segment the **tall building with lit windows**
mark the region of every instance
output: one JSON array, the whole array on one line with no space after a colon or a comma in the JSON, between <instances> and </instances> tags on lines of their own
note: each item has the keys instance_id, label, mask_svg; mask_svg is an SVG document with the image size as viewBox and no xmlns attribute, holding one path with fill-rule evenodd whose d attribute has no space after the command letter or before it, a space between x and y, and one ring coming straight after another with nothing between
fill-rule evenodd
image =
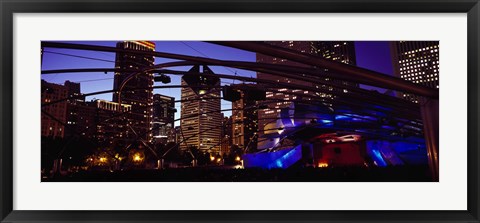
<instances>
[{"instance_id":1,"label":"tall building with lit windows","mask_svg":"<svg viewBox=\"0 0 480 223\"><path fill-rule=\"evenodd\" d=\"M411 82L433 88L439 88L439 41L395 41L390 44L391 48L392 60L395 76ZM397 92L397 96L413 102L418 103L418 97L411 94L401 92Z\"/></svg>"},{"instance_id":2,"label":"tall building with lit windows","mask_svg":"<svg viewBox=\"0 0 480 223\"><path fill-rule=\"evenodd\" d=\"M182 87L181 92L181 113L180 130L183 143L180 143L180 149L186 149L191 146L205 152L216 153L220 153L221 146L222 120L220 93L220 77L204 76L200 74L214 74L212 70L207 66L202 66L196 65L188 71L194 75L187 74L182 77L181 82Z\"/></svg>"},{"instance_id":3,"label":"tall building with lit windows","mask_svg":"<svg viewBox=\"0 0 480 223\"><path fill-rule=\"evenodd\" d=\"M171 133L174 127L175 100L175 98L159 94L154 94L153 119L153 136L156 142L161 143L174 142L174 137Z\"/></svg>"},{"instance_id":4,"label":"tall building with lit windows","mask_svg":"<svg viewBox=\"0 0 480 223\"><path fill-rule=\"evenodd\" d=\"M232 142L232 116L227 117L226 118L222 112L223 119L222 120L222 124L221 143L220 142L221 146L220 152L222 155L226 155L230 154L231 150Z\"/></svg>"},{"instance_id":5,"label":"tall building with lit windows","mask_svg":"<svg viewBox=\"0 0 480 223\"><path fill-rule=\"evenodd\" d=\"M282 108L289 107L292 100L311 100L312 97L318 98L335 99L333 92L348 93L346 89L331 86L327 84L321 85L305 81L283 77L277 75L258 72L256 78L276 81L280 83L287 83L318 88L319 92L312 92L296 89L279 88L276 92L267 92L267 100L273 100L268 105L268 109L258 110L259 133L260 138L266 125L270 123L275 122ZM354 42L350 41L268 41L267 43L274 46L290 49L322 57L330 60L352 65L356 65L356 59ZM260 63L266 63L306 67L310 66L280 58L272 57L257 53L256 57L256 61ZM323 78L323 81L346 85L354 86L358 87L358 84L354 83L330 79L332 78ZM328 69L324 69L323 72L328 72Z\"/></svg>"},{"instance_id":6,"label":"tall building with lit windows","mask_svg":"<svg viewBox=\"0 0 480 223\"><path fill-rule=\"evenodd\" d=\"M128 121L128 125L131 130L126 132L125 138L130 139L134 139L138 136L144 140L151 141L153 135L152 131L153 125L153 88L154 80L153 73L145 72L146 73L141 73L127 82L121 94L116 91L113 95L113 101L118 103L120 94L122 103L123 104L127 104L132 106L131 111L126 117ZM115 68L119 69L130 70L126 72L116 72L114 76L114 89L119 89L121 84L128 76L132 74L132 70L136 70L140 71L143 69L154 66L154 56L132 53L116 52ZM155 51L155 43L148 41L123 41L116 44L116 48L142 52L140 51L150 52Z\"/></svg>"},{"instance_id":7,"label":"tall building with lit windows","mask_svg":"<svg viewBox=\"0 0 480 223\"><path fill-rule=\"evenodd\" d=\"M79 136L88 138L94 136L96 130L95 126L94 113L94 108L86 105L85 100L85 96L81 94L81 88L80 83L76 83L68 81L65 81L64 85L67 89L68 97L74 97L74 98L67 100L67 120L65 128L65 136L66 138Z\"/></svg>"},{"instance_id":8,"label":"tall building with lit windows","mask_svg":"<svg viewBox=\"0 0 480 223\"><path fill-rule=\"evenodd\" d=\"M316 42L311 42L312 46L312 54L323 57L323 58L334 61L350 65L356 65L356 58L354 42L352 41L314 41ZM321 93L321 97L335 98L334 94L331 94L327 92L344 93L348 93L348 90L342 88L329 86L330 85L317 85L316 87L328 93ZM323 78L324 81L329 82L333 84L354 87L359 87L358 83L351 82L329 78ZM324 72L328 72L328 69L324 69Z\"/></svg>"},{"instance_id":9,"label":"tall building with lit windows","mask_svg":"<svg viewBox=\"0 0 480 223\"><path fill-rule=\"evenodd\" d=\"M356 59L354 41L314 41L316 42L311 42L312 46L312 53L316 54L323 57L323 58L328 59L339 62L352 65L356 65Z\"/></svg>"},{"instance_id":10,"label":"tall building with lit windows","mask_svg":"<svg viewBox=\"0 0 480 223\"><path fill-rule=\"evenodd\" d=\"M258 112L257 101L249 99L247 91L239 90L240 94L240 99L236 101L232 102L232 145L238 146L238 147L248 151L255 150L257 147L258 135ZM238 84L236 85L230 85L233 86L241 86L246 84Z\"/></svg>"},{"instance_id":11,"label":"tall building with lit windows","mask_svg":"<svg viewBox=\"0 0 480 223\"><path fill-rule=\"evenodd\" d=\"M90 102L86 102L87 106L94 109L94 114L93 114L96 131L93 137L97 139L98 143L101 145L109 146L114 145L121 141L123 141L129 131L131 131L126 124L129 120L121 118L120 114L123 112L131 111L133 106L128 104L124 104L120 105L119 103L102 100L98 100L98 99Z\"/></svg>"}]
</instances>

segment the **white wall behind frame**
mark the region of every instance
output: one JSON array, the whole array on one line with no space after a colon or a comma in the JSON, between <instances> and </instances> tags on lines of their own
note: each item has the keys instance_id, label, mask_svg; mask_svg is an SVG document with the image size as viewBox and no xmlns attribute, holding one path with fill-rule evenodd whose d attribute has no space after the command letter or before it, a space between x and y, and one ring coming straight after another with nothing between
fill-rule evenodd
<instances>
[{"instance_id":1,"label":"white wall behind frame","mask_svg":"<svg viewBox=\"0 0 480 223\"><path fill-rule=\"evenodd\" d=\"M250 209L275 210L466 210L466 188L467 90L467 73L466 14L15 14L14 19L14 194L14 210L194 210L235 210ZM40 183L40 40L158 40L440 40L440 46L440 183ZM236 195L226 196L228 191L236 191ZM219 199L210 201L213 194L218 195Z\"/></svg>"}]
</instances>

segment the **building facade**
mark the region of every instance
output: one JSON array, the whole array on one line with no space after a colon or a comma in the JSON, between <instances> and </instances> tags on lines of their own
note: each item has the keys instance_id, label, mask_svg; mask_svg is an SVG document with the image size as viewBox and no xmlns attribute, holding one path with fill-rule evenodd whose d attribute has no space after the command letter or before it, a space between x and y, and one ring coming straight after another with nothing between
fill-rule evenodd
<instances>
[{"instance_id":1,"label":"building facade","mask_svg":"<svg viewBox=\"0 0 480 223\"><path fill-rule=\"evenodd\" d=\"M64 85L67 90L67 94L70 99L67 102L67 120L65 128L65 137L71 137L84 136L89 137L95 135L95 125L93 116L94 112L93 108L85 105L85 97L81 93L81 88L80 83L76 83L68 81L65 81Z\"/></svg>"},{"instance_id":2,"label":"building facade","mask_svg":"<svg viewBox=\"0 0 480 223\"><path fill-rule=\"evenodd\" d=\"M356 59L354 41L315 41L311 43L312 48L311 53L318 55L326 59L352 65L356 65Z\"/></svg>"},{"instance_id":3,"label":"building facade","mask_svg":"<svg viewBox=\"0 0 480 223\"><path fill-rule=\"evenodd\" d=\"M94 108L94 117L96 129L95 137L100 144L107 146L112 146L120 142L124 142L127 137L132 136L132 128L130 128L128 124L129 120L122 114L128 113L132 110L133 106L128 104L122 104L121 106L116 102L112 102L104 100L95 100L87 103L88 107Z\"/></svg>"},{"instance_id":4,"label":"building facade","mask_svg":"<svg viewBox=\"0 0 480 223\"><path fill-rule=\"evenodd\" d=\"M221 147L220 151L222 155L231 153L230 152L232 143L232 116L228 117L223 116L223 112L222 114L223 118L222 119L222 124L221 143Z\"/></svg>"},{"instance_id":5,"label":"building facade","mask_svg":"<svg viewBox=\"0 0 480 223\"><path fill-rule=\"evenodd\" d=\"M67 90L68 97L75 97L75 98L67 100L67 108L65 132L65 137L79 137L92 140L102 146L111 146L120 140L133 135L132 130L127 126L129 110L130 112L133 105L125 104L120 105L116 102L112 102L105 100L99 100L85 101L85 97L80 93L80 84L66 81L64 86Z\"/></svg>"},{"instance_id":6,"label":"building facade","mask_svg":"<svg viewBox=\"0 0 480 223\"><path fill-rule=\"evenodd\" d=\"M136 134L130 134L125 137L133 138L137 138L137 133L143 140L151 141L153 135L152 131L153 125L153 90L154 80L153 73L145 72L137 74L137 76L126 83L122 92L114 92L113 97L113 102L119 102L119 96L121 95L122 104L128 104L132 106L131 111L127 116L128 118L128 125L132 127ZM154 56L130 53L117 52L116 56L115 65L117 69L142 71L144 69L154 66ZM148 41L124 41L116 43L116 47L120 49L150 52L155 51L155 43ZM125 71L126 72L115 72L113 89L119 89L123 81L133 73Z\"/></svg>"},{"instance_id":7,"label":"building facade","mask_svg":"<svg viewBox=\"0 0 480 223\"><path fill-rule=\"evenodd\" d=\"M94 106L90 106L88 102L78 102L74 103L68 102L67 109L67 120L66 133L66 137L78 137L95 138L97 133L97 121L95 116L96 112L96 108Z\"/></svg>"},{"instance_id":8,"label":"building facade","mask_svg":"<svg viewBox=\"0 0 480 223\"><path fill-rule=\"evenodd\" d=\"M174 142L175 140L172 131L174 127L175 100L175 98L159 94L154 94L153 105L153 137L155 142L161 143Z\"/></svg>"},{"instance_id":9,"label":"building facade","mask_svg":"<svg viewBox=\"0 0 480 223\"><path fill-rule=\"evenodd\" d=\"M282 109L289 107L293 100L310 100L315 97L317 100L322 98L331 99L335 98L335 93L349 93L346 89L336 87L326 84L319 85L314 83L296 79L283 77L277 75L258 72L256 77L260 79L272 80L281 83L286 83L318 88L319 92L314 92L297 89L278 88L276 92L267 92L267 100L273 101L268 104L268 109L263 109L258 111L258 118L259 138L263 137L263 129L268 125L276 122ZM322 57L326 59L352 65L356 65L356 60L354 42L348 41L270 41L265 43L275 46L295 50L299 52L306 53ZM281 58L272 57L257 53L256 58L256 62L264 63L286 65L304 67L310 67L307 65L291 61ZM351 83L339 80L334 80L326 77L322 79L327 83L346 85L358 87L358 84ZM324 69L323 72L328 72L328 69Z\"/></svg>"},{"instance_id":10,"label":"building facade","mask_svg":"<svg viewBox=\"0 0 480 223\"><path fill-rule=\"evenodd\" d=\"M203 66L195 65L189 72L194 75L183 75L181 82L182 87L181 92L181 119L180 124L182 136L184 142L179 144L181 149L185 149L191 146L199 149L200 151L214 153L220 153L220 143L222 128L222 119L220 93L220 81L219 77L203 76L200 74L214 74L208 66Z\"/></svg>"},{"instance_id":11,"label":"building facade","mask_svg":"<svg viewBox=\"0 0 480 223\"><path fill-rule=\"evenodd\" d=\"M47 137L58 138L63 138L65 135L65 127L64 125L67 121L67 101L65 100L49 105L42 106L41 121L41 136ZM42 80L41 85L42 92L41 93L41 99L42 105L64 99L66 99L68 94L68 90L65 86L57 84L50 83ZM55 118L49 117L51 116Z\"/></svg>"},{"instance_id":12,"label":"building facade","mask_svg":"<svg viewBox=\"0 0 480 223\"><path fill-rule=\"evenodd\" d=\"M312 42L312 49L311 53L326 59L338 62L345 64L356 66L356 62L355 43L352 41L316 41ZM348 90L340 87L336 87L327 84L323 85L316 85L315 87L324 91L318 96L325 98L330 98L334 99L336 95L344 93L348 93ZM342 86L359 87L359 84L351 82L329 78L323 78L323 81L334 84L338 86ZM324 69L324 72L328 73L328 69Z\"/></svg>"},{"instance_id":13,"label":"building facade","mask_svg":"<svg viewBox=\"0 0 480 223\"><path fill-rule=\"evenodd\" d=\"M257 146L258 136L258 112L257 101L253 100L249 100L248 95L248 91L239 90L241 98L239 100L232 102L232 144L238 147L248 151L252 150L256 150ZM239 85L231 85L234 86L241 86Z\"/></svg>"},{"instance_id":14,"label":"building facade","mask_svg":"<svg viewBox=\"0 0 480 223\"><path fill-rule=\"evenodd\" d=\"M390 45L391 46L392 60L395 76L413 83L433 88L439 88L439 41L392 41ZM417 96L410 94L401 92L397 92L397 96L416 103L419 101Z\"/></svg>"}]
</instances>

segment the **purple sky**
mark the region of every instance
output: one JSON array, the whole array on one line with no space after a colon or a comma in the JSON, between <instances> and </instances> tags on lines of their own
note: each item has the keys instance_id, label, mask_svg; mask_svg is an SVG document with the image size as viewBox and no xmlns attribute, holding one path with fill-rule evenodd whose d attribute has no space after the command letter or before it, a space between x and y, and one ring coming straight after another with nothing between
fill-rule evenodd
<instances>
[{"instance_id":1,"label":"purple sky","mask_svg":"<svg viewBox=\"0 0 480 223\"><path fill-rule=\"evenodd\" d=\"M45 48L44 51L42 70L82 68L114 68L115 53L49 48ZM254 53L207 43L194 41L156 41L156 51L212 58L226 60L249 61L254 62L256 58ZM387 41L355 41L357 66L383 73L393 75L389 45ZM81 83L81 89L82 93L86 93L105 90L113 88L113 73L102 73L70 73L42 75L42 79L49 82L63 84L65 80ZM211 67L215 73L228 74L236 74L240 76L256 77L256 73L249 71L231 68L217 67ZM180 99L180 89L176 88L172 89L155 89L153 93L158 93L174 97L178 100ZM115 47L116 41L79 41L70 43L75 43L108 46ZM87 100L96 99L112 100L111 94L104 94L92 97L88 97ZM58 53L69 54L106 60L107 61L100 61L55 54L53 53ZM180 84L180 76L171 75L172 80L172 84ZM155 58L155 64L173 61L173 60L161 58ZM231 108L231 104L226 101L222 101L222 109L226 109ZM234 82L231 80L222 79L222 84ZM361 85L364 89L377 89L375 88ZM177 111L180 111L180 102L176 104ZM175 118L179 118L181 112L177 112ZM186 67L175 69L184 70L189 69ZM225 115L231 115L227 111ZM384 92L383 88L378 91ZM162 83L156 83L157 86Z\"/></svg>"},{"instance_id":2,"label":"purple sky","mask_svg":"<svg viewBox=\"0 0 480 223\"><path fill-rule=\"evenodd\" d=\"M379 72L384 74L393 75L393 67L391 59L390 49L388 41L356 41L355 44L357 66L371 70ZM360 86L367 89L376 90L382 93L386 91L384 89L362 85Z\"/></svg>"}]
</instances>

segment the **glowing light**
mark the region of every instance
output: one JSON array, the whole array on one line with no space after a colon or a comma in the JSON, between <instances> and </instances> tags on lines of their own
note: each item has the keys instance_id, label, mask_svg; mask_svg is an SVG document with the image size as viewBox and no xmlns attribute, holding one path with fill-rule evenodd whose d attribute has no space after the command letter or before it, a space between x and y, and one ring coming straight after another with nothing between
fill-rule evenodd
<instances>
[{"instance_id":1,"label":"glowing light","mask_svg":"<svg viewBox=\"0 0 480 223\"><path fill-rule=\"evenodd\" d=\"M241 158L245 159L240 162L245 161L244 166L247 167L259 167L267 169L278 168L287 168L297 162L301 159L302 155L301 145L290 149L285 149L274 152L270 152L254 154L246 154Z\"/></svg>"},{"instance_id":2,"label":"glowing light","mask_svg":"<svg viewBox=\"0 0 480 223\"><path fill-rule=\"evenodd\" d=\"M329 139L325 140L325 143L333 143L337 142L333 139Z\"/></svg>"},{"instance_id":3,"label":"glowing light","mask_svg":"<svg viewBox=\"0 0 480 223\"><path fill-rule=\"evenodd\" d=\"M359 135L344 135L346 136L338 137L339 140L340 138L340 141L347 142L353 141L357 141L362 137Z\"/></svg>"},{"instance_id":4,"label":"glowing light","mask_svg":"<svg viewBox=\"0 0 480 223\"><path fill-rule=\"evenodd\" d=\"M322 121L321 119L321 123L325 124L334 123L330 120L323 119Z\"/></svg>"},{"instance_id":5,"label":"glowing light","mask_svg":"<svg viewBox=\"0 0 480 223\"><path fill-rule=\"evenodd\" d=\"M241 159L238 155L235 159L236 161L240 161Z\"/></svg>"},{"instance_id":6,"label":"glowing light","mask_svg":"<svg viewBox=\"0 0 480 223\"><path fill-rule=\"evenodd\" d=\"M329 166L328 163L320 162L318 165L318 167L323 168L325 168Z\"/></svg>"},{"instance_id":7,"label":"glowing light","mask_svg":"<svg viewBox=\"0 0 480 223\"><path fill-rule=\"evenodd\" d=\"M214 158L216 157L210 156L210 160L213 161L216 159Z\"/></svg>"},{"instance_id":8,"label":"glowing light","mask_svg":"<svg viewBox=\"0 0 480 223\"><path fill-rule=\"evenodd\" d=\"M387 164L385 160L383 158L383 156L382 156L380 151L376 150L372 150L373 154L374 154L374 158L376 159L374 162L375 165L378 166L384 167L388 165ZM380 162L377 162L378 161Z\"/></svg>"},{"instance_id":9,"label":"glowing light","mask_svg":"<svg viewBox=\"0 0 480 223\"><path fill-rule=\"evenodd\" d=\"M282 168L283 166L282 162L280 161L282 160L277 160L276 163L276 167L278 168Z\"/></svg>"},{"instance_id":10,"label":"glowing light","mask_svg":"<svg viewBox=\"0 0 480 223\"><path fill-rule=\"evenodd\" d=\"M243 169L245 168L241 165L238 165L234 166L234 169Z\"/></svg>"},{"instance_id":11,"label":"glowing light","mask_svg":"<svg viewBox=\"0 0 480 223\"><path fill-rule=\"evenodd\" d=\"M104 157L100 157L99 159L100 163L101 161L102 163L107 161L108 160Z\"/></svg>"},{"instance_id":12,"label":"glowing light","mask_svg":"<svg viewBox=\"0 0 480 223\"><path fill-rule=\"evenodd\" d=\"M140 154L136 153L138 154L136 154L133 156L133 160L136 162L138 162L142 161L142 156L141 158Z\"/></svg>"}]
</instances>

